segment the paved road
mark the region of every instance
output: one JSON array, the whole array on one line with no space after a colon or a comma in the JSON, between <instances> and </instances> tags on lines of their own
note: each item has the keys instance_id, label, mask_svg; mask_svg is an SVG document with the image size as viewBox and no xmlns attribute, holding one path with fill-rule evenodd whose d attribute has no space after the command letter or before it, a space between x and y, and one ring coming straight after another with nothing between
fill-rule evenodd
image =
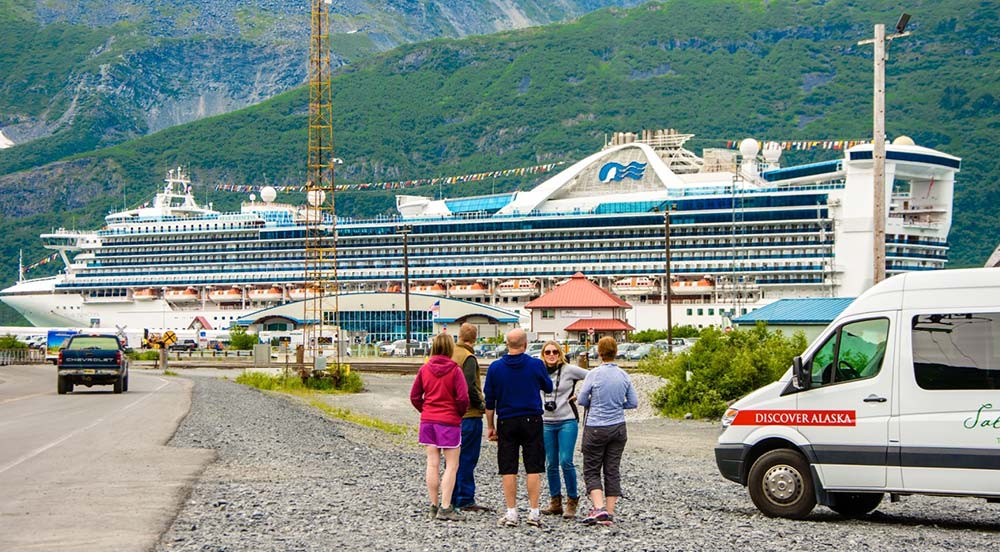
<instances>
[{"instance_id":1,"label":"paved road","mask_svg":"<svg viewBox=\"0 0 1000 552\"><path fill-rule=\"evenodd\" d=\"M77 393L57 396L54 369L52 365L0 366L0 550L150 550L174 518L192 483L215 455L209 450L164 447L190 408L191 383L183 379L132 371L129 392L115 396L110 386L76 387Z\"/></svg>"}]
</instances>

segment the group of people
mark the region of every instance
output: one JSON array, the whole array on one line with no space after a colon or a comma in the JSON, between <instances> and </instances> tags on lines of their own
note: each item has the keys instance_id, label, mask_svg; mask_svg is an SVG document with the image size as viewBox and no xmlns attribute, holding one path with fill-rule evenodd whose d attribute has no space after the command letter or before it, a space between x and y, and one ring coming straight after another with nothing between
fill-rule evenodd
<instances>
[{"instance_id":1,"label":"group of people","mask_svg":"<svg viewBox=\"0 0 1000 552\"><path fill-rule=\"evenodd\" d=\"M627 374L614 363L618 345L612 337L603 337L596 346L602 363L591 371L569 363L558 341L545 342L540 359L527 355L527 333L517 328L506 334L507 353L489 365L484 382L480 387L480 370L473 348L478 333L475 325L462 324L457 345L448 333L437 334L432 343L431 356L416 375L409 398L420 414L419 443L427 448L426 481L430 502L430 518L455 522L466 518L463 512L491 510L475 502L475 469L479 460L485 415L487 440L497 442L497 461L506 509L497 524L511 528L520 524L516 500L518 467L523 459L529 505L527 525L540 526L542 513L576 519L579 499L574 455L581 417L584 425L582 444L584 483L593 508L581 521L586 524L612 525L617 501L621 495L620 464L627 438L624 410L638 407L637 395ZM548 508L540 509L541 473L547 473L550 501ZM444 455L444 476L439 462Z\"/></svg>"}]
</instances>

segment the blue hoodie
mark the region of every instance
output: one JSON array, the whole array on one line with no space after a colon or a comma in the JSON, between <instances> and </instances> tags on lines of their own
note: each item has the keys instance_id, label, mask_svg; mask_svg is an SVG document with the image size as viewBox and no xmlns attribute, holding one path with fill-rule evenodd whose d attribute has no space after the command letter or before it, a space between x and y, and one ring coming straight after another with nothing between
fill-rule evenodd
<instances>
[{"instance_id":1,"label":"blue hoodie","mask_svg":"<svg viewBox=\"0 0 1000 552\"><path fill-rule=\"evenodd\" d=\"M503 356L490 364L487 372L484 387L486 410L496 410L498 420L526 416L541 416L543 411L540 392L551 393L553 386L552 382L542 361L525 354Z\"/></svg>"}]
</instances>

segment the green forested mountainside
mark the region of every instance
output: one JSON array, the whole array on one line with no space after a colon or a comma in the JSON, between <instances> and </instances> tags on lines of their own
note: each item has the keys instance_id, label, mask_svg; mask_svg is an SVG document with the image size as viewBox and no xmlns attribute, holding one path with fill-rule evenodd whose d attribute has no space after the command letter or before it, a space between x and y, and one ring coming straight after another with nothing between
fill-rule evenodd
<instances>
[{"instance_id":1,"label":"green forested mountainside","mask_svg":"<svg viewBox=\"0 0 1000 552\"><path fill-rule=\"evenodd\" d=\"M461 174L558 161L573 161L600 148L607 132L671 127L698 135L689 145L695 152L748 136L770 140L867 138L871 132L872 46L857 46L856 41L871 36L874 22L895 23L903 5L886 1L794 1L676 0L629 9L608 9L567 24L458 40L440 40L405 46L337 73L334 83L336 153L346 161L336 174L339 182L361 182ZM44 255L36 235L54 225L94 228L108 209L143 202L153 194L168 166L189 166L203 197L219 206L234 206L244 198L231 193L207 191L217 183L300 184L304 179L307 93L301 88L251 108L177 127L137 140L0 178L3 246L9 282L19 247L31 261ZM951 257L953 266L980 266L999 239L1000 157L993 152L1000 114L999 6L971 0L907 2L912 36L893 42L887 68L887 132L890 138L905 134L917 142L964 158L956 192ZM339 214L362 215L391 211L393 203L389 192L369 191L337 195ZM536 180L515 178L411 191L452 197L530 187ZM54 181L62 195L39 188ZM793 154L786 162L811 160L803 154ZM811 158L832 158L838 152L819 152Z\"/></svg>"}]
</instances>

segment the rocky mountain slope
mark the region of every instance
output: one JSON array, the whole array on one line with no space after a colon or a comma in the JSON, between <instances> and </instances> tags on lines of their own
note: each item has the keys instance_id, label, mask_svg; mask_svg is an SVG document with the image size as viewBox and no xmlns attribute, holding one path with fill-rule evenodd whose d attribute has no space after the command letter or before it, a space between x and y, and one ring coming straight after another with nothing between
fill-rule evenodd
<instances>
[{"instance_id":1,"label":"rocky mountain slope","mask_svg":"<svg viewBox=\"0 0 1000 552\"><path fill-rule=\"evenodd\" d=\"M10 0L0 3L0 22L9 26L0 49L0 132L17 145L43 140L27 153L0 155L0 172L19 170L58 158L45 152L54 151L61 155L105 146L182 123L252 105L305 82L310 1L224 0L123 1L119 0L46 1ZM330 3L332 44L336 64L346 64L404 43L439 37L456 37L550 23L610 5L636 4L637 0L563 0L363 1L337 1Z\"/></svg>"},{"instance_id":2,"label":"rocky mountain slope","mask_svg":"<svg viewBox=\"0 0 1000 552\"><path fill-rule=\"evenodd\" d=\"M334 80L335 129L339 182L361 182L454 175L560 161L573 161L598 149L607 132L672 127L698 135L690 148L723 147L727 139L822 140L867 138L871 132L871 49L855 43L871 35L873 22L894 23L900 11L895 2L880 0L860 11L851 0L769 2L673 0L629 9L602 10L569 24L403 46L343 68ZM43 256L37 233L55 226L98 227L107 209L140 203L151 196L167 167L190 166L202 201L235 208L244 196L212 190L215 184L302 183L306 146L306 92L299 87L253 107L167 129L136 140L73 157L47 150L58 162L36 164L22 172L0 171L0 249L10 261L2 268L10 281L18 249L23 248L29 261ZM907 134L918 143L962 157L951 237L953 266L981 265L1000 238L1000 157L993 152L1000 113L999 7L971 0L915 0L910 3L912 36L892 43L887 71L887 128L890 138ZM392 191L367 190L338 195L338 212L358 216L392 210ZM460 196L530 187L537 178L527 175L411 192ZM788 162L831 159L837 152L789 152ZM118 132L111 119L101 134Z\"/></svg>"}]
</instances>

